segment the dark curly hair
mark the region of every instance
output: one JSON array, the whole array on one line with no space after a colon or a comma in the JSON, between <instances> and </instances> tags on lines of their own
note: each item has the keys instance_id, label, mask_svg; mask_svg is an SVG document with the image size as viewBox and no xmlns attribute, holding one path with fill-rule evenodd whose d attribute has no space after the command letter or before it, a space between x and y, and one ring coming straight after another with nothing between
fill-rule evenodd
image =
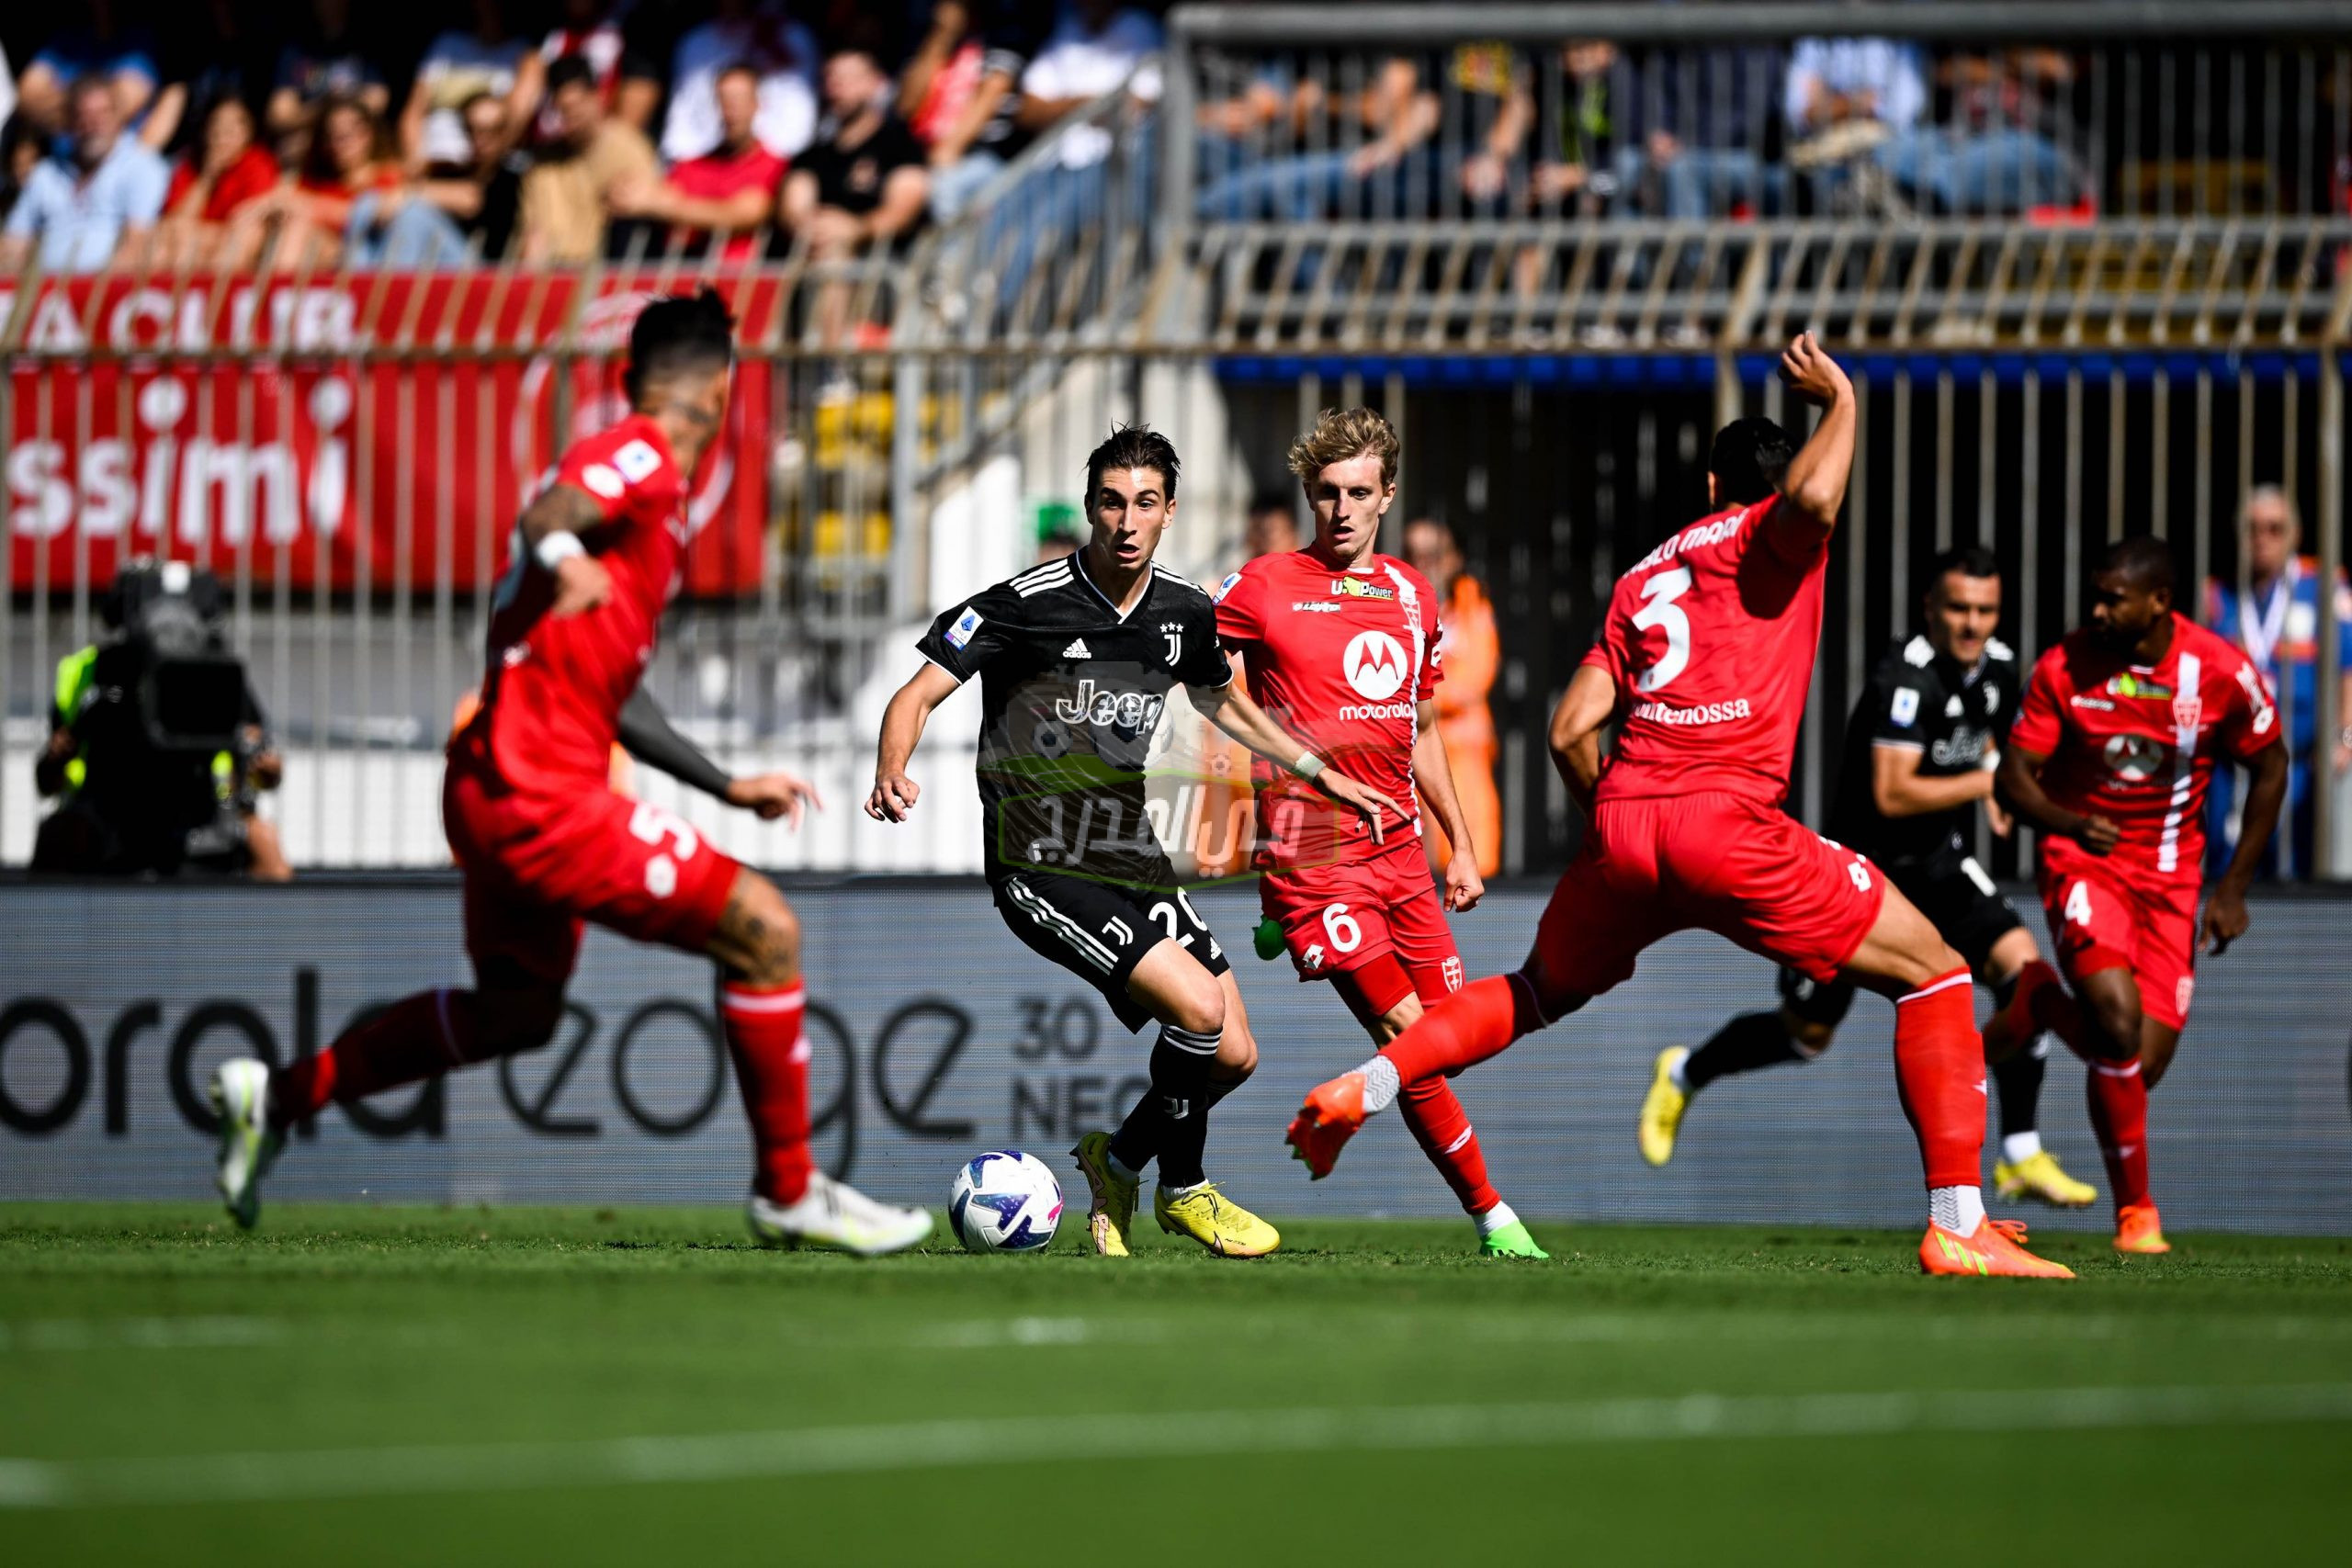
<instances>
[{"instance_id":1,"label":"dark curly hair","mask_svg":"<svg viewBox=\"0 0 2352 1568\"><path fill-rule=\"evenodd\" d=\"M633 404L642 400L643 389L672 375L720 368L732 363L732 320L723 298L707 287L695 296L668 296L647 304L638 316L631 330L628 362L623 383Z\"/></svg>"}]
</instances>

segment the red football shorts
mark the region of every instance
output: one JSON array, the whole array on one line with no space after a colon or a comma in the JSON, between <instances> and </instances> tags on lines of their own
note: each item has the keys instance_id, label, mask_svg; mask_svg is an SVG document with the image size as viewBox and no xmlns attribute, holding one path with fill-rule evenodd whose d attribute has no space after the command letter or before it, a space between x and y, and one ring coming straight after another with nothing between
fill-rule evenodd
<instances>
[{"instance_id":1,"label":"red football shorts","mask_svg":"<svg viewBox=\"0 0 2352 1568\"><path fill-rule=\"evenodd\" d=\"M2109 968L2128 967L2137 983L2144 1014L2176 1032L2184 1028L2191 1003L2199 884L2194 879L2161 879L2145 871L2089 854L2064 840L2045 839L2037 883L2063 970L2071 981Z\"/></svg>"},{"instance_id":2,"label":"red football shorts","mask_svg":"<svg viewBox=\"0 0 2352 1568\"><path fill-rule=\"evenodd\" d=\"M1820 983L1835 979L1875 922L1884 896L1884 877L1865 857L1803 828L1778 807L1722 792L1608 801L1599 806L1583 850L1563 875L1539 925L1535 947L1546 972L1573 992L1597 997L1630 978L1642 951L1679 930L1705 929Z\"/></svg>"},{"instance_id":3,"label":"red football shorts","mask_svg":"<svg viewBox=\"0 0 2352 1568\"><path fill-rule=\"evenodd\" d=\"M592 921L634 939L698 953L706 946L722 917L740 866L672 811L611 793L601 780L583 782L578 794L557 797L520 794L453 762L445 781L444 815L448 840L464 874L464 924L467 950L478 969L491 958L508 960L533 976L560 985L574 967L584 922Z\"/></svg>"},{"instance_id":4,"label":"red football shorts","mask_svg":"<svg viewBox=\"0 0 2352 1568\"><path fill-rule=\"evenodd\" d=\"M1397 840L1369 859L1263 874L1260 882L1261 909L1281 926L1299 978L1310 982L1356 971L1393 953L1423 1002L1434 1002L1463 984L1462 964L1422 845L1418 838Z\"/></svg>"}]
</instances>

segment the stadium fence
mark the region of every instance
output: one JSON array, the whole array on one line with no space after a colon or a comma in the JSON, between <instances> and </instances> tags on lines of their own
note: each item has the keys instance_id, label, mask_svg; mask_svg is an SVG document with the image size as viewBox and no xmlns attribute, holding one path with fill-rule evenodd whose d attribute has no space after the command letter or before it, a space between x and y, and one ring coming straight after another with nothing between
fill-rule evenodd
<instances>
[{"instance_id":1,"label":"stadium fence","mask_svg":"<svg viewBox=\"0 0 2352 1568\"><path fill-rule=\"evenodd\" d=\"M2143 4L1182 6L1171 13L1165 57L1030 148L964 217L895 254L835 264L645 250L578 272L487 267L417 276L293 269L248 279L140 272L0 281L0 428L8 446L9 592L0 596L0 860L23 862L40 809L28 784L57 659L92 637L94 594L123 554L166 551L214 564L232 584L234 628L288 758L277 813L298 866L440 864L438 745L477 672L481 629L511 517L566 438L613 416L617 351L636 299L707 280L729 292L746 329L736 431L700 491L688 587L650 680L683 725L733 767L787 762L815 775L832 809L798 837L643 783L744 857L788 869L968 870L978 835L952 729L931 741L932 790L916 825L887 832L856 814L880 706L931 613L1029 560L1039 527L1075 513L1083 455L1113 419L1150 418L1188 455L1175 565L1210 581L1236 564L1241 509L1317 405L1369 400L1405 430L1404 495L1393 517L1444 515L1496 597L1506 661L1495 695L1510 871L1553 866L1574 842L1575 818L1532 737L1583 648L1614 571L1701 508L1704 440L1727 413L1781 410L1770 356L1794 330L1815 327L1854 363L1867 435L1830 585L1830 626L1801 743L1795 807L1817 821L1841 717L1875 652L1909 620L1922 563L1950 542L1988 542L2010 576L2009 637L2029 660L2076 618L2087 562L2106 539L2145 527L2174 539L2192 576L2239 572L2233 519L2247 485L2277 479L2301 502L2308 548L2336 571L2344 538L2344 340L2352 328L2352 20L2339 6ZM1545 138L1586 104L1563 43L1603 39L1616 53L1596 80L1687 144L1767 142L1774 81L1747 51L1806 38L1906 39L1955 64L2045 51L2066 65L2020 97L2001 70L1953 78L1922 130L2037 147L2075 176L2067 201L1994 177L1958 201L1906 199L1895 180L1817 178L1783 146L1704 191L1699 213L1662 216L1641 193L1654 171L1550 200L1471 199L1461 168L1481 152L1479 74L1454 67L1464 44L1530 61L1525 108ZM1361 97L1392 54L1419 62L1435 127L1377 189L1345 175L1365 135L1326 111L1233 134L1199 127L1203 108L1270 88ZM2320 865L2352 872L2342 791L2322 800ZM2337 637L2321 616L2321 734L2334 732ZM2021 844L1984 846L1997 870L2024 864Z\"/></svg>"}]
</instances>

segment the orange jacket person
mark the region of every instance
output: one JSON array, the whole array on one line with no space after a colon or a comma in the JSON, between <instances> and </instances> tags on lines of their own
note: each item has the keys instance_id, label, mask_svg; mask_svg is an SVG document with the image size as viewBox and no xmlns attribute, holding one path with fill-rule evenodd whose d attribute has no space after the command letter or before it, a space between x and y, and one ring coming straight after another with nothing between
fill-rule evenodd
<instances>
[{"instance_id":1,"label":"orange jacket person","mask_svg":"<svg viewBox=\"0 0 2352 1568\"><path fill-rule=\"evenodd\" d=\"M1464 558L1453 531L1443 523L1419 519L1407 526L1404 540L1404 558L1439 588L1444 678L1436 690L1440 733L1453 764L1456 792L1472 836L1480 875L1494 876L1500 868L1501 809L1495 781L1497 739L1488 701L1499 667L1499 646L1492 604L1480 584L1463 571ZM1424 815L1427 851L1431 865L1442 871L1452 852L1433 817Z\"/></svg>"}]
</instances>

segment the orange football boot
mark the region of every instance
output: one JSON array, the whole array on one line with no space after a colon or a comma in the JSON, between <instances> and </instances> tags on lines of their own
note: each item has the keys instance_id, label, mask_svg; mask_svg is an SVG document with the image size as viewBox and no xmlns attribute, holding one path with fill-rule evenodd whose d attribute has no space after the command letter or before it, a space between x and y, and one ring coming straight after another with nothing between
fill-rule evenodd
<instances>
[{"instance_id":1,"label":"orange football boot","mask_svg":"<svg viewBox=\"0 0 2352 1568\"><path fill-rule=\"evenodd\" d=\"M1316 1087L1306 1095L1302 1110L1290 1124L1285 1138L1295 1157L1306 1164L1315 1180L1329 1176L1343 1145L1363 1123L1366 1114L1363 1107L1364 1074L1352 1070Z\"/></svg>"},{"instance_id":2,"label":"orange football boot","mask_svg":"<svg viewBox=\"0 0 2352 1568\"><path fill-rule=\"evenodd\" d=\"M2024 1248L2028 1227L2021 1222L1987 1218L1967 1237L1931 1223L1919 1247L1922 1270L1931 1275L2075 1279L2072 1269L2035 1256Z\"/></svg>"},{"instance_id":3,"label":"orange football boot","mask_svg":"<svg viewBox=\"0 0 2352 1568\"><path fill-rule=\"evenodd\" d=\"M2159 1255L2170 1252L2170 1245L2161 1231L2159 1213L2155 1204L2150 1203L2122 1205L2118 1212L2117 1232L2112 1243L2117 1252L2138 1255Z\"/></svg>"}]
</instances>

